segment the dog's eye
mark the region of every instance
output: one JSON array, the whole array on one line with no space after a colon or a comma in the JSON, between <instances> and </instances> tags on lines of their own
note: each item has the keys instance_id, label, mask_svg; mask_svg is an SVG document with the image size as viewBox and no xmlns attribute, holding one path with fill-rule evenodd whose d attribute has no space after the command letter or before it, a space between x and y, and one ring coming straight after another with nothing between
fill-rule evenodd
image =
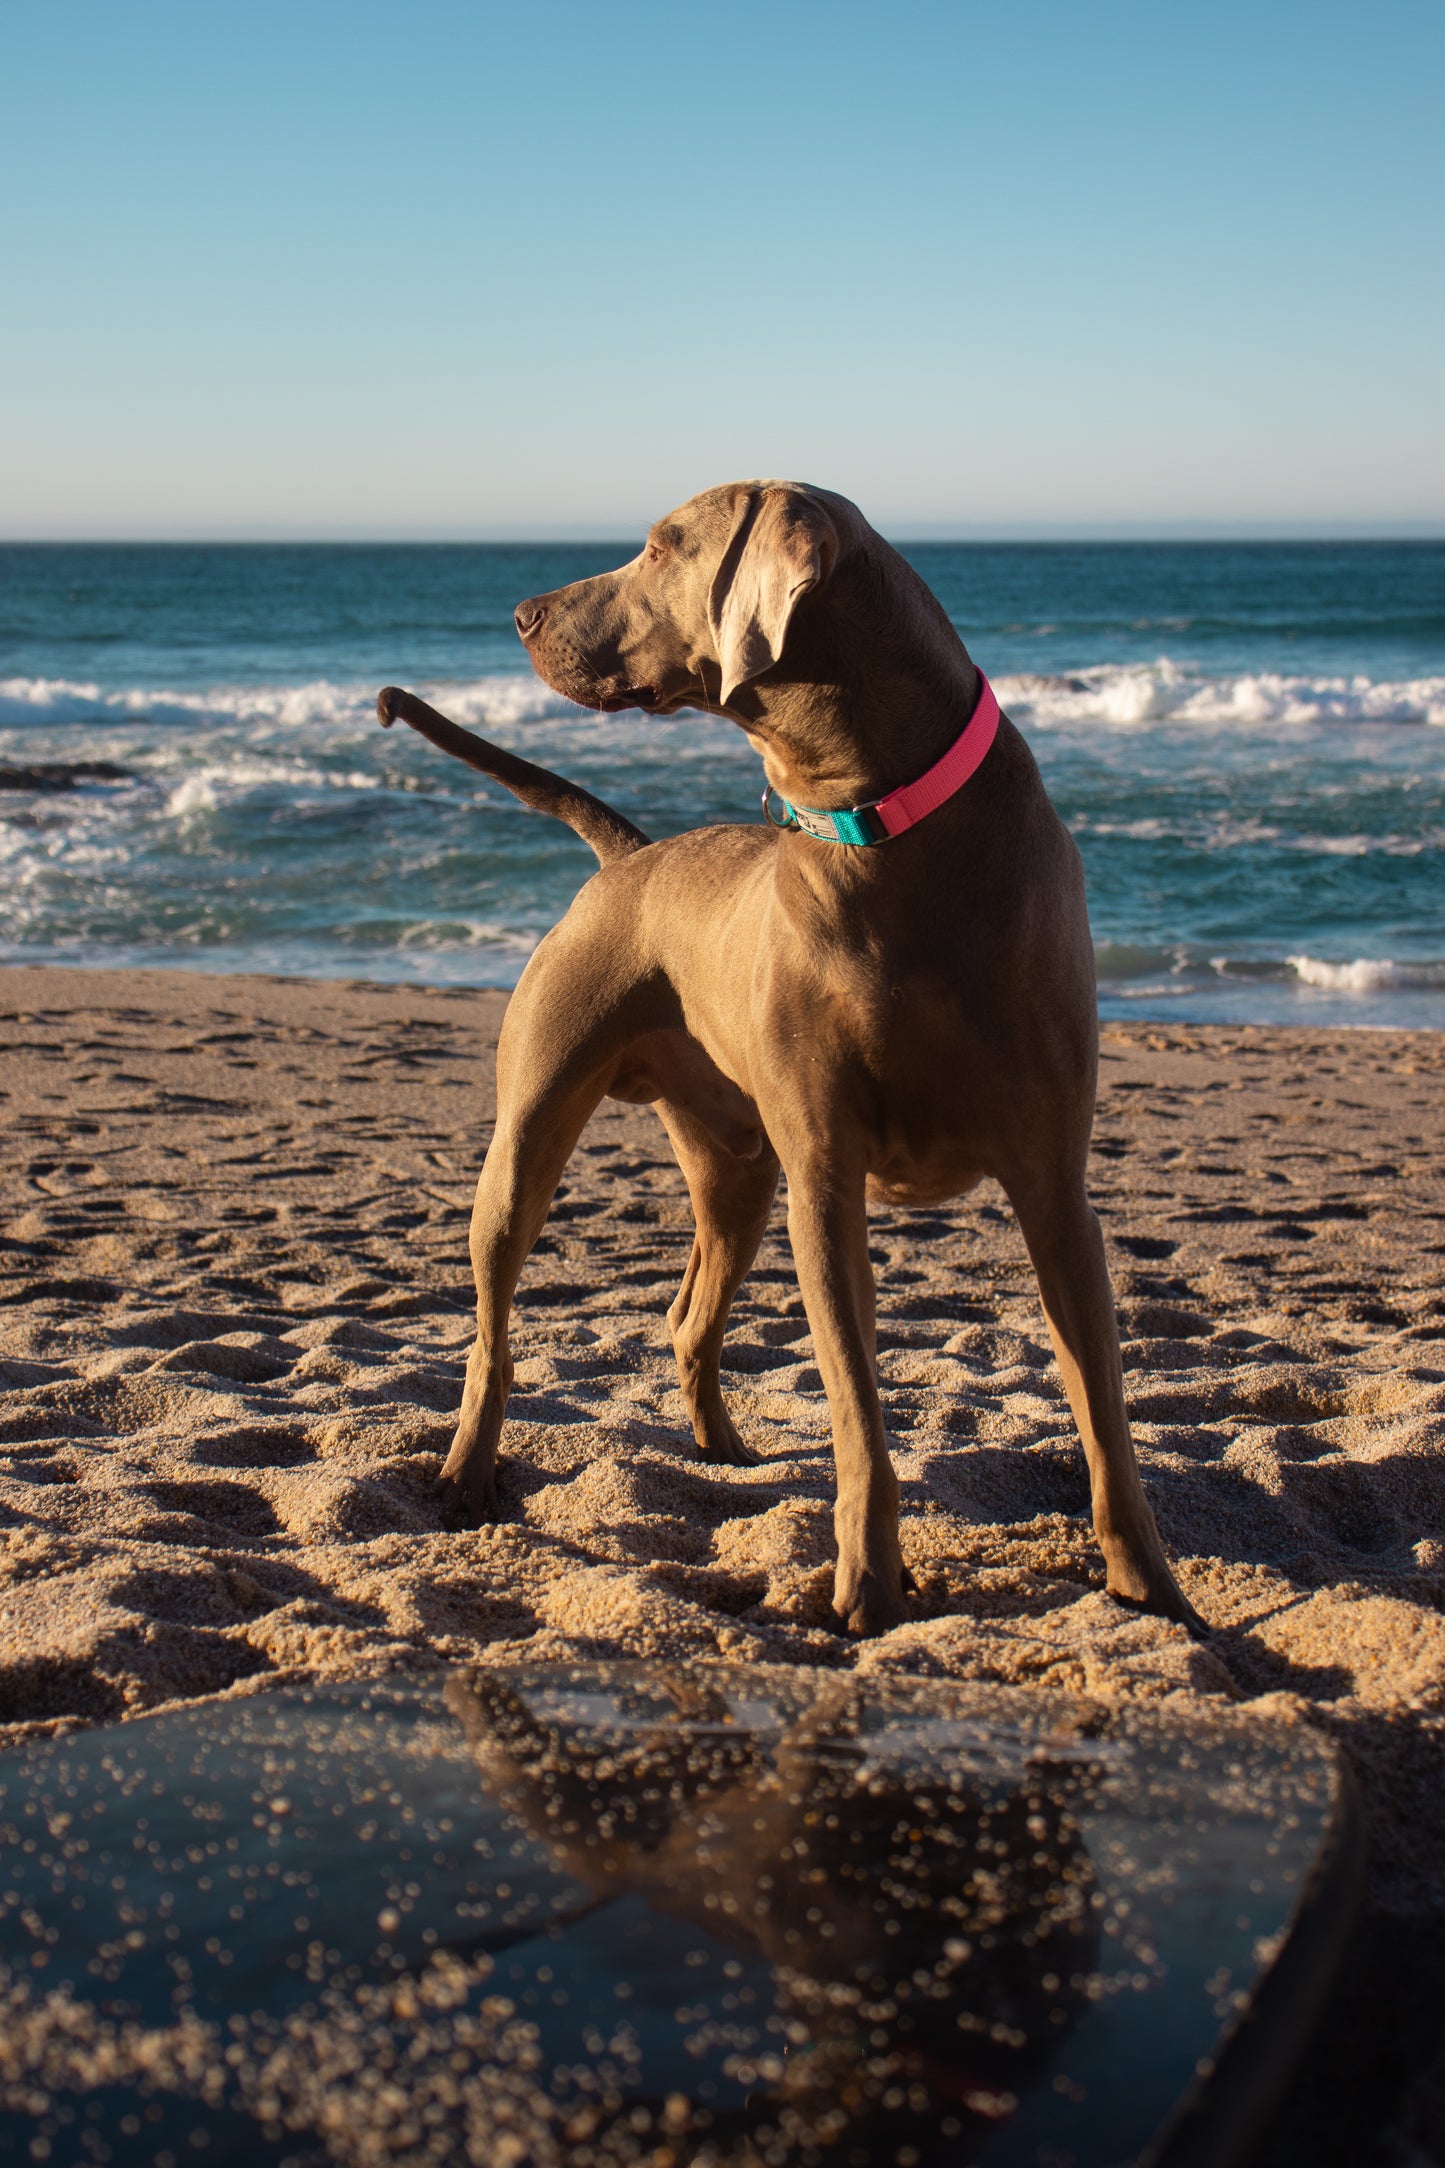
<instances>
[{"instance_id":1,"label":"dog's eye","mask_svg":"<svg viewBox=\"0 0 1445 2168\"><path fill-rule=\"evenodd\" d=\"M646 555L646 561L650 563L657 563L661 561L666 553L665 547L660 541L652 540L647 544Z\"/></svg>"}]
</instances>

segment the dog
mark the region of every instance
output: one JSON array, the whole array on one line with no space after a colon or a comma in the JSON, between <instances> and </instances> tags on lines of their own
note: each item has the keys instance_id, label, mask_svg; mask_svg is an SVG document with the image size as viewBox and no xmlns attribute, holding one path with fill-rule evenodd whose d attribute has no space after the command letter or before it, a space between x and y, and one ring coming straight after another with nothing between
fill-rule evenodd
<instances>
[{"instance_id":1,"label":"dog","mask_svg":"<svg viewBox=\"0 0 1445 2168\"><path fill-rule=\"evenodd\" d=\"M590 710L701 711L736 722L764 762L766 822L708 827L655 843L592 795L459 729L395 686L378 696L382 723L401 718L587 839L601 866L531 958L507 1009L497 1054L497 1123L478 1186L470 1233L479 1325L443 1483L452 1516L471 1526L495 1515L497 1447L512 1380L507 1328L516 1283L582 1127L603 1097L655 1104L684 1173L697 1222L693 1251L669 1317L681 1385L702 1459L752 1463L723 1401L719 1363L729 1307L756 1254L782 1170L796 1269L830 1413L836 1470L834 1616L846 1632L873 1636L905 1621L909 1588L875 1372L875 1289L867 1250L867 1201L934 1206L993 1176L1009 1198L1025 1241L1089 1471L1093 1520L1114 1598L1204 1631L1170 1569L1142 1483L1128 1425L1113 1295L1099 1226L1085 1189L1098 1066L1095 974L1081 863L1028 752L924 581L842 496L810 485L751 480L704 491L657 524L631 563L518 604L514 621L537 674L554 690Z\"/></svg>"}]
</instances>

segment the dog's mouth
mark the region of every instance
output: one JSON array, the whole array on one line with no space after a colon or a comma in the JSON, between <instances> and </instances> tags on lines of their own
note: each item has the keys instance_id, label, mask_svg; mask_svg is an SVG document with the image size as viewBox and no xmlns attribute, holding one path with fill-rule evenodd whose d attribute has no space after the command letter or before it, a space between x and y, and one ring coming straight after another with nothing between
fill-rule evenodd
<instances>
[{"instance_id":1,"label":"dog's mouth","mask_svg":"<svg viewBox=\"0 0 1445 2168\"><path fill-rule=\"evenodd\" d=\"M613 675L600 677L578 664L575 657L557 658L540 655L535 647L529 647L529 656L538 677L554 691L590 711L611 714L634 708L653 708L659 699L658 689L652 686L630 684Z\"/></svg>"},{"instance_id":2,"label":"dog's mouth","mask_svg":"<svg viewBox=\"0 0 1445 2168\"><path fill-rule=\"evenodd\" d=\"M656 685L619 684L607 682L595 686L582 700L582 704L598 712L610 714L635 709L657 716L671 715L697 698L690 687L664 689Z\"/></svg>"},{"instance_id":3,"label":"dog's mouth","mask_svg":"<svg viewBox=\"0 0 1445 2168\"><path fill-rule=\"evenodd\" d=\"M636 708L653 715L667 715L686 703L691 688L687 685L632 682L617 672L599 673L587 667L584 659L576 654L561 656L540 654L534 645L527 650L537 675L555 691L590 711L611 715Z\"/></svg>"},{"instance_id":4,"label":"dog's mouth","mask_svg":"<svg viewBox=\"0 0 1445 2168\"><path fill-rule=\"evenodd\" d=\"M600 696L596 703L600 711L610 713L620 712L631 708L652 709L658 704L658 694L656 688L639 686L625 686Z\"/></svg>"}]
</instances>

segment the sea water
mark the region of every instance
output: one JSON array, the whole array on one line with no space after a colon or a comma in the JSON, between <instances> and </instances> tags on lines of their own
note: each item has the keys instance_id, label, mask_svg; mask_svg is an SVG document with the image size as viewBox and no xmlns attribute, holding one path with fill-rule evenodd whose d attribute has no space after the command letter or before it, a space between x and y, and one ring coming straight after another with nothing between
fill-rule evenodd
<instances>
[{"instance_id":1,"label":"sea water","mask_svg":"<svg viewBox=\"0 0 1445 2168\"><path fill-rule=\"evenodd\" d=\"M582 782L657 837L705 823L760 820L761 764L736 728L713 718L597 717L563 702L532 676L510 622L515 601L626 560L637 542L544 546L7 546L0 559L0 959L508 986L594 866L584 844L401 728L383 735L373 717L377 687L400 682L472 728ZM904 545L1029 741L1084 859L1106 1016L1445 1026L1445 542Z\"/></svg>"}]
</instances>

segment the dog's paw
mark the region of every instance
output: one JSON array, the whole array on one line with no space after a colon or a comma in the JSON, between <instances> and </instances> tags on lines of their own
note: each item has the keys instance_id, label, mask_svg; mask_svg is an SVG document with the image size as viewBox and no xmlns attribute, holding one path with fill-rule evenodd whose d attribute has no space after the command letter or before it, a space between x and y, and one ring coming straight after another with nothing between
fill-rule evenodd
<instances>
[{"instance_id":1,"label":"dog's paw","mask_svg":"<svg viewBox=\"0 0 1445 2168\"><path fill-rule=\"evenodd\" d=\"M1161 1575L1155 1575L1143 1589L1132 1578L1130 1587L1116 1587L1111 1573L1107 1585L1108 1595L1123 1608L1184 1625L1194 1638L1205 1641L1211 1638L1211 1629L1190 1603L1166 1566Z\"/></svg>"},{"instance_id":2,"label":"dog's paw","mask_svg":"<svg viewBox=\"0 0 1445 2168\"><path fill-rule=\"evenodd\" d=\"M709 1465L747 1467L763 1465L763 1457L747 1446L736 1431L729 1426L732 1435L717 1435L698 1445L699 1460Z\"/></svg>"},{"instance_id":3,"label":"dog's paw","mask_svg":"<svg viewBox=\"0 0 1445 2168\"><path fill-rule=\"evenodd\" d=\"M500 1508L494 1471L484 1479L467 1476L465 1472L450 1477L444 1471L436 1486L443 1524L447 1529L467 1529L479 1527L499 1519Z\"/></svg>"},{"instance_id":4,"label":"dog's paw","mask_svg":"<svg viewBox=\"0 0 1445 2168\"><path fill-rule=\"evenodd\" d=\"M865 1569L845 1575L840 1565L834 1591L833 1620L836 1630L854 1638L874 1638L908 1621L907 1591L914 1585L906 1568L884 1573Z\"/></svg>"}]
</instances>

